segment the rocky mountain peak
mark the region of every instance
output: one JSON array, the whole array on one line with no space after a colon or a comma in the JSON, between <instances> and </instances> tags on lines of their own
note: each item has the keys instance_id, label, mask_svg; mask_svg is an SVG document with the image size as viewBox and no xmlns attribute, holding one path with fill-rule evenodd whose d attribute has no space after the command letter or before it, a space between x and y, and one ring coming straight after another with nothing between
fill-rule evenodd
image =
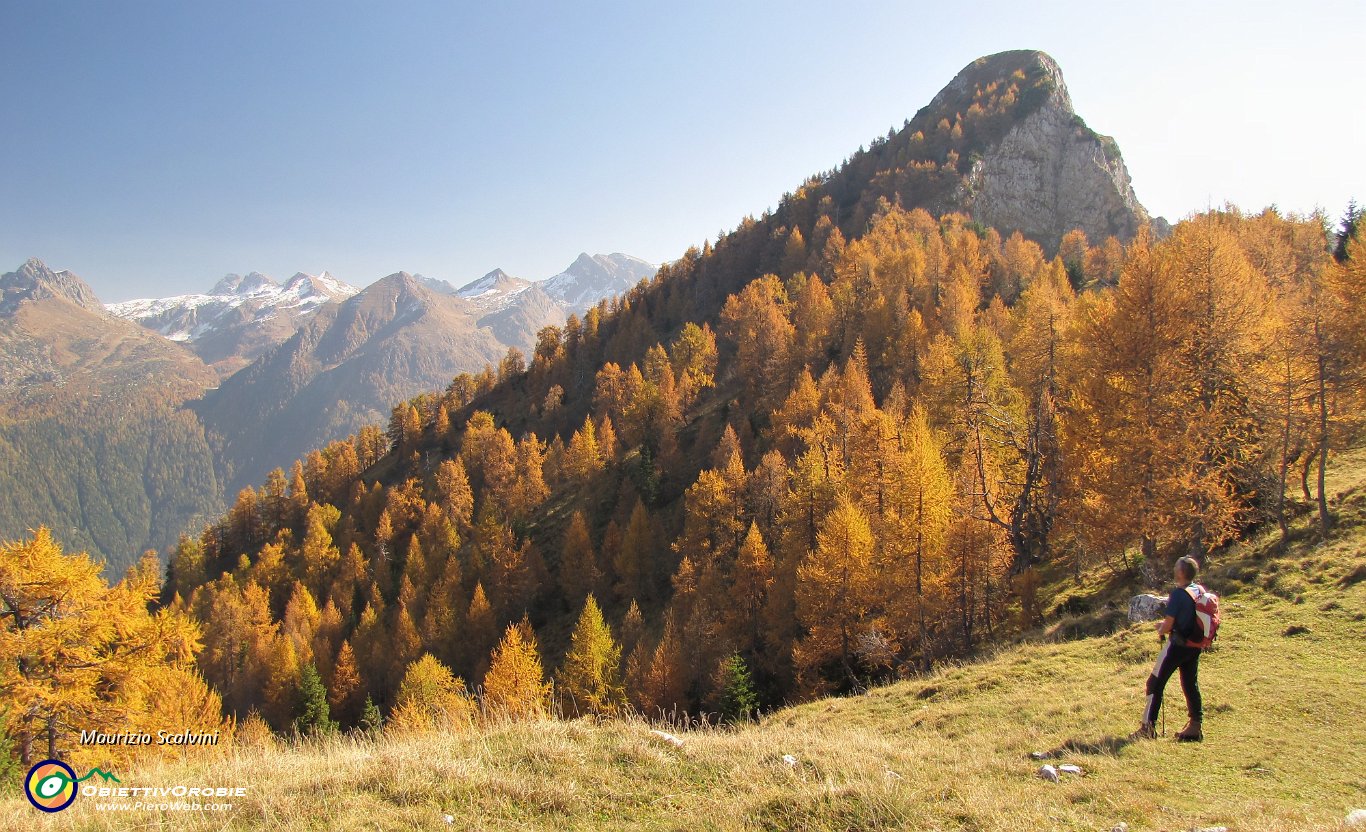
<instances>
[{"instance_id":1,"label":"rocky mountain peak","mask_svg":"<svg viewBox=\"0 0 1366 832\"><path fill-rule=\"evenodd\" d=\"M308 296L333 300L343 300L356 294L358 289L336 278L324 269L318 276L301 272L297 273L285 284L284 291L301 296Z\"/></svg>"},{"instance_id":2,"label":"rocky mountain peak","mask_svg":"<svg viewBox=\"0 0 1366 832\"><path fill-rule=\"evenodd\" d=\"M210 295L237 295L248 296L279 288L279 284L267 275L254 271L244 276L236 274L229 274L218 281L210 291Z\"/></svg>"},{"instance_id":3,"label":"rocky mountain peak","mask_svg":"<svg viewBox=\"0 0 1366 832\"><path fill-rule=\"evenodd\" d=\"M651 278L656 272L656 267L641 259L620 253L591 255L582 252L564 271L542 282L543 289L553 299L576 311L583 311L604 299L628 291L641 280Z\"/></svg>"},{"instance_id":4,"label":"rocky mountain peak","mask_svg":"<svg viewBox=\"0 0 1366 832\"><path fill-rule=\"evenodd\" d=\"M23 300L36 300L46 298L58 298L75 304L90 311L103 315L104 307L91 287L73 273L65 270L53 270L38 258L30 258L16 270L0 277L0 313L10 314Z\"/></svg>"},{"instance_id":5,"label":"rocky mountain peak","mask_svg":"<svg viewBox=\"0 0 1366 832\"><path fill-rule=\"evenodd\" d=\"M1042 90L1044 94L1035 98L1034 106L1046 104L1071 111L1072 104L1060 66L1049 54L1038 50L1012 50L977 58L961 70L931 101L922 111L949 115L969 109L980 90L993 84L1026 83L1028 87Z\"/></svg>"},{"instance_id":6,"label":"rocky mountain peak","mask_svg":"<svg viewBox=\"0 0 1366 832\"><path fill-rule=\"evenodd\" d=\"M426 286L420 276L404 271L399 271L382 278L368 286L348 301L346 305L373 310L387 308L410 312L433 305L441 294Z\"/></svg>"},{"instance_id":7,"label":"rocky mountain peak","mask_svg":"<svg viewBox=\"0 0 1366 832\"><path fill-rule=\"evenodd\" d=\"M481 277L462 286L456 290L456 294L467 299L474 299L492 292L505 293L530 286L529 281L514 277L500 268L496 268Z\"/></svg>"},{"instance_id":8,"label":"rocky mountain peak","mask_svg":"<svg viewBox=\"0 0 1366 832\"><path fill-rule=\"evenodd\" d=\"M930 119L944 118L956 122L976 104L980 109L984 93L1016 100L1007 129L998 137L992 135L961 170L963 178L948 207L969 212L975 219L1008 235L1017 230L1054 252L1065 232L1080 227L1094 243L1113 235L1127 241L1151 218L1136 196L1116 141L1091 129L1075 111L1060 67L1050 55L1036 50L1016 50L979 58L966 67L926 107Z\"/></svg>"}]
</instances>

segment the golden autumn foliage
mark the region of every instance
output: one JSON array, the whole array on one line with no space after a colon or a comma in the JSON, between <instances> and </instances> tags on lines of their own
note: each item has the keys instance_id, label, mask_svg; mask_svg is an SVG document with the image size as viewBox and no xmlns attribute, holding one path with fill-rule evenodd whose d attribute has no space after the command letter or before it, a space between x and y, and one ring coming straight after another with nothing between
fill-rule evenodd
<instances>
[{"instance_id":1,"label":"golden autumn foliage","mask_svg":"<svg viewBox=\"0 0 1366 832\"><path fill-rule=\"evenodd\" d=\"M798 665L810 672L833 663L850 681L857 677L856 663L870 632L868 616L873 596L873 557L874 539L866 516L851 500L842 497L822 522L817 537L817 546L802 561L798 571L797 616L808 632L796 648Z\"/></svg>"},{"instance_id":2,"label":"golden autumn foliage","mask_svg":"<svg viewBox=\"0 0 1366 832\"><path fill-rule=\"evenodd\" d=\"M1204 555L1254 522L1280 522L1312 508L1326 530L1334 509L1318 474L1355 429L1362 399L1362 245L1349 241L1337 262L1316 219L1218 210L1182 222L1163 240L1146 229L1127 244L1066 233L1055 256L1030 239L874 199L850 207L811 198L812 183L772 217L746 220L735 232L664 267L657 279L540 335L529 370L512 360L395 408L393 444L356 437L244 491L226 518L177 548L167 602L179 596L204 629L198 666L238 720L257 710L277 729L287 728L304 667L317 665L337 717L355 726L366 698L392 711L408 673L427 655L457 678L483 681L485 706L519 716L546 712L548 699L530 621L545 635L564 711L613 712L624 698L653 716L713 713L746 674L762 708L818 691L846 691L972 653L993 638L1035 625L1050 607L1041 575L1109 569L1130 580L1163 574L1178 554ZM938 150L902 172L924 183L1029 87L1013 81L972 100L970 110L917 140ZM622 650L608 662L613 631Z\"/></svg>"},{"instance_id":3,"label":"golden autumn foliage","mask_svg":"<svg viewBox=\"0 0 1366 832\"><path fill-rule=\"evenodd\" d=\"M349 640L343 642L328 687L329 692L328 699L333 714L342 725L350 726L358 719L360 707L364 695L363 681L360 676L352 646Z\"/></svg>"},{"instance_id":4,"label":"golden autumn foliage","mask_svg":"<svg viewBox=\"0 0 1366 832\"><path fill-rule=\"evenodd\" d=\"M584 514L576 511L572 516L561 549L560 580L565 599L572 604L577 604L594 590L600 582L601 574L597 564L597 558Z\"/></svg>"},{"instance_id":5,"label":"golden autumn foliage","mask_svg":"<svg viewBox=\"0 0 1366 832\"><path fill-rule=\"evenodd\" d=\"M0 700L4 700L5 735L13 738L21 765L59 756L95 761L127 752L127 748L81 747L74 740L81 730L117 732L154 726L162 730L231 733L222 720L220 699L195 672L194 657L200 646L200 631L182 609L147 610L160 589L156 558L149 554L112 587L100 576L100 566L84 554L65 555L47 528L39 528L31 538L0 544Z\"/></svg>"},{"instance_id":6,"label":"golden autumn foliage","mask_svg":"<svg viewBox=\"0 0 1366 832\"><path fill-rule=\"evenodd\" d=\"M556 694L567 714L610 714L618 712L625 705L625 694L620 675L621 648L613 638L594 597L589 594L571 637L570 648L556 677Z\"/></svg>"},{"instance_id":7,"label":"golden autumn foliage","mask_svg":"<svg viewBox=\"0 0 1366 832\"><path fill-rule=\"evenodd\" d=\"M544 673L534 641L528 639L520 625L514 624L508 626L503 638L493 652L487 673L483 676L482 701L486 715L496 718L519 720L541 717L547 713L549 687L544 680Z\"/></svg>"},{"instance_id":8,"label":"golden autumn foliage","mask_svg":"<svg viewBox=\"0 0 1366 832\"><path fill-rule=\"evenodd\" d=\"M575 432L567 448L565 465L569 475L581 481L586 481L600 470L603 465L602 453L599 447L596 429L590 417L586 418L580 430Z\"/></svg>"},{"instance_id":9,"label":"golden autumn foliage","mask_svg":"<svg viewBox=\"0 0 1366 832\"><path fill-rule=\"evenodd\" d=\"M419 659L409 665L399 686L394 710L389 723L390 727L398 731L412 730L417 731L435 728L446 730L465 728L472 725L476 712L475 703L467 692L463 680L453 675L449 669L430 654L423 654Z\"/></svg>"}]
</instances>

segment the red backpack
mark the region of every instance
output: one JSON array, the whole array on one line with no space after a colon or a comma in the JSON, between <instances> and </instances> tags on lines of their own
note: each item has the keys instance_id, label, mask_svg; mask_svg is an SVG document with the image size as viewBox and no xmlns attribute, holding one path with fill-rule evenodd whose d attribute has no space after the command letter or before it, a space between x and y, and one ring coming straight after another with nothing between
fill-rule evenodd
<instances>
[{"instance_id":1,"label":"red backpack","mask_svg":"<svg viewBox=\"0 0 1366 832\"><path fill-rule=\"evenodd\" d=\"M1201 585L1193 583L1186 587L1196 606L1196 624L1199 629L1198 633L1193 632L1190 638L1186 638L1186 646L1198 649L1205 649L1211 646L1216 638L1221 621L1218 595L1209 591Z\"/></svg>"}]
</instances>

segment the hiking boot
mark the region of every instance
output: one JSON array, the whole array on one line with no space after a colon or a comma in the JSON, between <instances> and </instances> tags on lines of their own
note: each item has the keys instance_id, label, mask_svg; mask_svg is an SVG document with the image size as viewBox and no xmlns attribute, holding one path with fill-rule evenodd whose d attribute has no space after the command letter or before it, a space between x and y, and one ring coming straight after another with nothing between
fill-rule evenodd
<instances>
[{"instance_id":1,"label":"hiking boot","mask_svg":"<svg viewBox=\"0 0 1366 832\"><path fill-rule=\"evenodd\" d=\"M1137 731L1133 732L1128 739L1135 741L1147 739L1156 739L1158 735L1154 724L1149 722L1144 722Z\"/></svg>"},{"instance_id":2,"label":"hiking boot","mask_svg":"<svg viewBox=\"0 0 1366 832\"><path fill-rule=\"evenodd\" d=\"M1201 721L1192 718L1183 729L1175 734L1175 739L1179 742L1203 742L1203 737Z\"/></svg>"}]
</instances>

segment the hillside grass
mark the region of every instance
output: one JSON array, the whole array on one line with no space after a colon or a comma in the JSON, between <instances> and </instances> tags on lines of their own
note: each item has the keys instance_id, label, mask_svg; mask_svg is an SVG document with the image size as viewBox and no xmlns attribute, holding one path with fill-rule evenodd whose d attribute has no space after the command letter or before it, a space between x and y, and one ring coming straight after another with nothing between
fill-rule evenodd
<instances>
[{"instance_id":1,"label":"hillside grass","mask_svg":"<svg viewBox=\"0 0 1366 832\"><path fill-rule=\"evenodd\" d=\"M276 748L237 749L220 756L118 772L125 785L244 785L250 793L229 812L98 812L87 796L56 815L41 815L20 797L0 801L0 826L12 829L323 829L996 830L1109 830L1122 821L1134 832L1223 826L1240 831L1337 830L1348 811L1366 802L1366 448L1339 457L1328 485L1342 520L1330 540L1318 542L1302 517L1287 548L1272 530L1212 556L1207 583L1225 596L1225 621L1217 648L1201 659L1206 742L1178 745L1170 737L1185 722L1183 701L1175 678L1168 687L1166 739L1131 744L1125 737L1137 725L1146 678L1158 646L1150 625L1125 626L1107 635L1065 641L1056 625L988 657L854 697L818 701L781 711L740 729L703 728L683 732L681 749L657 739L646 722L549 721L497 726L466 734L334 739ZM1052 784L1036 777L1035 751L1050 752L1050 762L1079 764L1086 774ZM1293 624L1308 631L1287 636Z\"/></svg>"}]
</instances>

